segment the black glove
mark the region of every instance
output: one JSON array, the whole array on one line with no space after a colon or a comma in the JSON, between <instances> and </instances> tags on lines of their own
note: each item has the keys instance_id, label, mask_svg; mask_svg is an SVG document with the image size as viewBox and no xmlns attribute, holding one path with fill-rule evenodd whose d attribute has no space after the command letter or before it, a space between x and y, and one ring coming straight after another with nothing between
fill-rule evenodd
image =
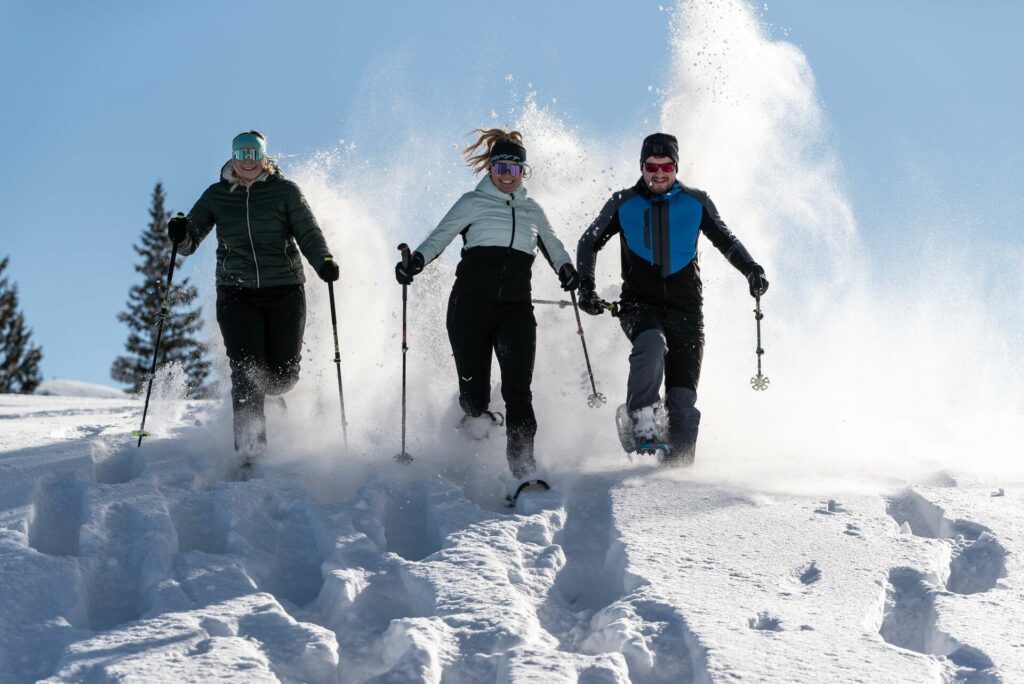
<instances>
[{"instance_id":1,"label":"black glove","mask_svg":"<svg viewBox=\"0 0 1024 684\"><path fill-rule=\"evenodd\" d=\"M423 255L418 252L413 252L410 258L407 266L403 266L403 262L399 261L396 265L395 270L396 279L399 284L408 285L412 283L415 276L423 270L425 263Z\"/></svg>"},{"instance_id":2,"label":"black glove","mask_svg":"<svg viewBox=\"0 0 1024 684\"><path fill-rule=\"evenodd\" d=\"M337 263L330 256L326 256L321 266L317 269L317 273L321 280L325 282L334 282L338 280L340 276L340 269Z\"/></svg>"},{"instance_id":3,"label":"black glove","mask_svg":"<svg viewBox=\"0 0 1024 684\"><path fill-rule=\"evenodd\" d=\"M184 240L187 235L188 221L184 215L179 214L169 220L167 228L169 238L173 244L178 245Z\"/></svg>"},{"instance_id":4,"label":"black glove","mask_svg":"<svg viewBox=\"0 0 1024 684\"><path fill-rule=\"evenodd\" d=\"M749 284L750 292L751 296L756 298L764 295L768 288L769 284L767 279L764 275L764 269L759 265L755 263L750 268L746 276Z\"/></svg>"},{"instance_id":5,"label":"black glove","mask_svg":"<svg viewBox=\"0 0 1024 684\"><path fill-rule=\"evenodd\" d=\"M606 310L606 303L596 294L594 281L589 278L583 278L579 290L579 295L578 304L580 309L591 315L600 315Z\"/></svg>"},{"instance_id":6,"label":"black glove","mask_svg":"<svg viewBox=\"0 0 1024 684\"><path fill-rule=\"evenodd\" d=\"M567 263L558 270L558 275L563 291L570 291L577 290L580 285L580 278L578 272L571 263Z\"/></svg>"}]
</instances>

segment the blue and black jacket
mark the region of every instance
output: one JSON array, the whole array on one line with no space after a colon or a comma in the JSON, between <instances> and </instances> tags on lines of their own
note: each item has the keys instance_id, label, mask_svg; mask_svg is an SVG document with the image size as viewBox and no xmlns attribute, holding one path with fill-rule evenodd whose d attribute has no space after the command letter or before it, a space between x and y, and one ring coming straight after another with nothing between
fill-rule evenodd
<instances>
[{"instance_id":1,"label":"blue and black jacket","mask_svg":"<svg viewBox=\"0 0 1024 684\"><path fill-rule=\"evenodd\" d=\"M620 235L623 286L620 299L681 309L699 308L702 304L702 288L697 257L697 239L702 232L735 268L746 276L757 266L750 254L726 226L708 195L701 190L685 187L677 181L665 194L653 195L642 177L635 186L615 193L605 205L596 219L579 240L577 254L578 270L584 281L594 282L597 252L616 234Z\"/></svg>"}]
</instances>

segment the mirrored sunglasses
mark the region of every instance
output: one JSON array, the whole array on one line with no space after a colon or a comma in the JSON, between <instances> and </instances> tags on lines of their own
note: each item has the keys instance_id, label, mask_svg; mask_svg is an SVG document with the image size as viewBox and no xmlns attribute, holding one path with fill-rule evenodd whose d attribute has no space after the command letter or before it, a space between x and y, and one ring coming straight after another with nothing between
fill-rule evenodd
<instances>
[{"instance_id":1,"label":"mirrored sunglasses","mask_svg":"<svg viewBox=\"0 0 1024 684\"><path fill-rule=\"evenodd\" d=\"M522 172L522 166L518 164L502 162L496 162L491 165L497 175L503 175L508 174L514 177L518 177Z\"/></svg>"},{"instance_id":2,"label":"mirrored sunglasses","mask_svg":"<svg viewBox=\"0 0 1024 684\"><path fill-rule=\"evenodd\" d=\"M674 162L660 163L645 162L644 166L647 172L653 173L658 171L659 169L666 173L673 173L676 169L676 165Z\"/></svg>"},{"instance_id":3,"label":"mirrored sunglasses","mask_svg":"<svg viewBox=\"0 0 1024 684\"><path fill-rule=\"evenodd\" d=\"M251 160L256 161L262 160L264 155L263 155L262 151L257 148L241 148L233 152L234 159L241 161Z\"/></svg>"}]
</instances>

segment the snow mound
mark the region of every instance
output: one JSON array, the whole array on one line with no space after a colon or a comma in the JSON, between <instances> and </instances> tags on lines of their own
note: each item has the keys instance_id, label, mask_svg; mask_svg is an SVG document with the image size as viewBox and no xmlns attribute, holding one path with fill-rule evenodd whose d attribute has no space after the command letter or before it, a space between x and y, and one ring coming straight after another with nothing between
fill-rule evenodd
<instances>
[{"instance_id":1,"label":"snow mound","mask_svg":"<svg viewBox=\"0 0 1024 684\"><path fill-rule=\"evenodd\" d=\"M119 389L102 385L73 380L55 379L42 381L33 394L48 396L125 399L131 395Z\"/></svg>"}]
</instances>

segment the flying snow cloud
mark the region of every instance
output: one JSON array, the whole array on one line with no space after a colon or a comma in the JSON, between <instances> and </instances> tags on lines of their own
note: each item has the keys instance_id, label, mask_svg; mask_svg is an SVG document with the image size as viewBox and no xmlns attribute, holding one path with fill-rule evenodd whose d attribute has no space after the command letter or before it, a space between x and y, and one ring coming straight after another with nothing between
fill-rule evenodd
<instances>
[{"instance_id":1,"label":"flying snow cloud","mask_svg":"<svg viewBox=\"0 0 1024 684\"><path fill-rule=\"evenodd\" d=\"M1020 343L998 324L998 305L981 290L938 288L935 273L950 273L946 255L914 254L879 264L843 190L842 168L828 142L827 123L807 57L799 48L772 35L755 9L741 0L689 0L671 10L671 66L657 124L647 122L608 140L589 135L528 93L518 98L507 124L523 131L535 173L527 184L570 251L611 192L636 182L640 140L656 128L677 135L680 141L682 182L708 191L724 219L766 269L772 287L763 300L764 371L772 380L768 392L753 392L748 384L756 369L753 305L745 281L706 240L699 247L705 293L706 350L698 404L704 415L694 477L793 487L810 474L841 481L856 473L878 479L907 478L935 468L1005 468L1020 446L1024 410ZM357 452L376 459L399 451L402 292L391 274L400 241L415 247L458 197L476 182L457 154L470 127L495 124L488 114L509 109L496 103L472 122L404 101L401 88L373 87L371 95L391 106L371 107L374 123L391 128L392 153L367 158L356 144L342 143L288 169L307 195L343 268L337 288L344 383L351 441ZM538 459L552 467L579 467L594 458L622 458L614 432L614 407L624 401L628 344L614 319L583 317L598 387L610 399L607 407L590 410L584 361L571 309L537 305L538 349L533 391L539 420ZM456 241L409 289L409 447L415 454L444 459L453 434L456 382L443 320L460 244ZM270 437L302 457L339 451L337 392L326 287L310 277L303 383L289 397L289 423ZM599 257L598 289L607 298L617 297L618 247L613 240ZM536 298L563 299L554 274L540 258L533 273ZM382 123L386 111L403 112Z\"/></svg>"}]
</instances>

